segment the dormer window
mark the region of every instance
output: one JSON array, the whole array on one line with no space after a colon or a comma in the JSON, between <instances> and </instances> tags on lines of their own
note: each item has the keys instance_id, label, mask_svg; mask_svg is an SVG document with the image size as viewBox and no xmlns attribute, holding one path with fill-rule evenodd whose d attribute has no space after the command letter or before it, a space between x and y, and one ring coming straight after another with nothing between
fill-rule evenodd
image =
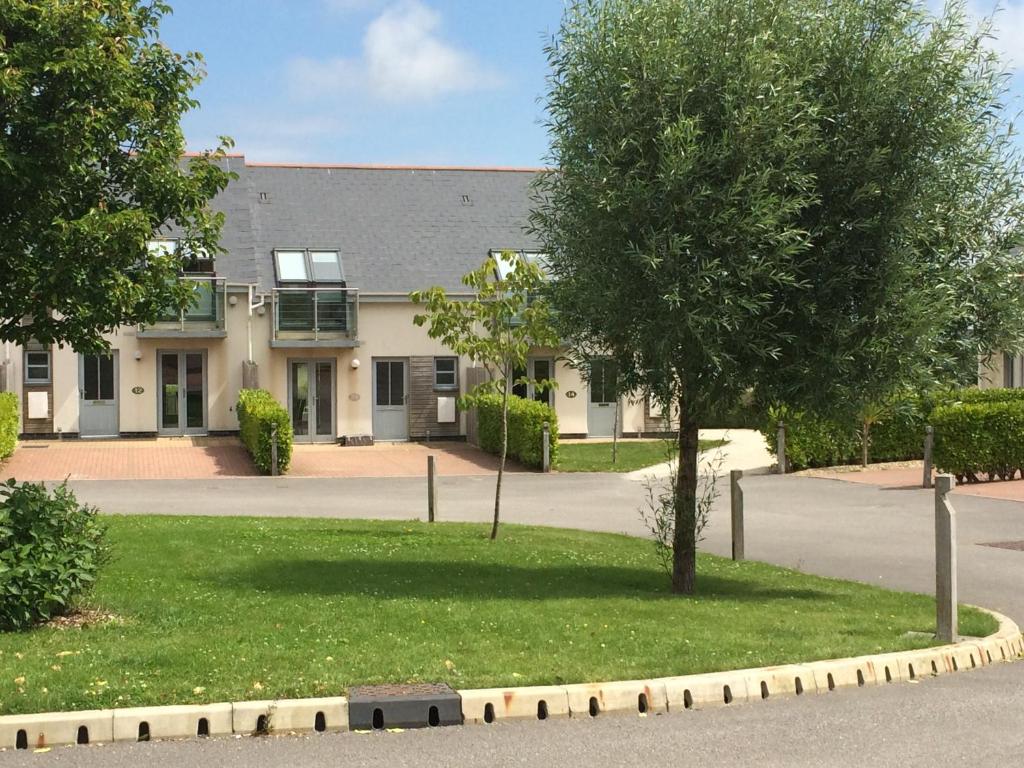
<instances>
[{"instance_id":1,"label":"dormer window","mask_svg":"<svg viewBox=\"0 0 1024 768\"><path fill-rule=\"evenodd\" d=\"M282 249L274 252L278 283L344 283L344 276L339 250Z\"/></svg>"},{"instance_id":2,"label":"dormer window","mask_svg":"<svg viewBox=\"0 0 1024 768\"><path fill-rule=\"evenodd\" d=\"M163 256L174 254L179 257L181 272L185 274L211 274L215 273L214 258L203 249L187 249L178 239L154 239L147 243L148 254Z\"/></svg>"},{"instance_id":3,"label":"dormer window","mask_svg":"<svg viewBox=\"0 0 1024 768\"><path fill-rule=\"evenodd\" d=\"M497 275L500 280L506 280L521 260L537 265L545 275L547 271L545 254L534 251L491 249L490 256L495 259Z\"/></svg>"}]
</instances>

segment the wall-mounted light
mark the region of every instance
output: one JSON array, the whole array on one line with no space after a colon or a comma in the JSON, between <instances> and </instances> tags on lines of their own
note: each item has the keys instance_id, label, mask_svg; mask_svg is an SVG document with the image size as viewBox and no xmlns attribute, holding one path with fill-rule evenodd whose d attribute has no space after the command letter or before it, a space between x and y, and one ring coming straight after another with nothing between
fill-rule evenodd
<instances>
[{"instance_id":1,"label":"wall-mounted light","mask_svg":"<svg viewBox=\"0 0 1024 768\"><path fill-rule=\"evenodd\" d=\"M136 350L133 356L136 361L138 361L142 359L142 353L140 350Z\"/></svg>"},{"instance_id":2,"label":"wall-mounted light","mask_svg":"<svg viewBox=\"0 0 1024 768\"><path fill-rule=\"evenodd\" d=\"M359 368L361 364L359 359L357 358L353 358L350 364L352 369L354 370L359 369Z\"/></svg>"},{"instance_id":3,"label":"wall-mounted light","mask_svg":"<svg viewBox=\"0 0 1024 768\"><path fill-rule=\"evenodd\" d=\"M233 307L237 305L238 301L238 297L233 295L231 295L228 299L228 304Z\"/></svg>"},{"instance_id":4,"label":"wall-mounted light","mask_svg":"<svg viewBox=\"0 0 1024 768\"><path fill-rule=\"evenodd\" d=\"M265 306L260 305L256 310L256 314L262 317L266 314L266 310Z\"/></svg>"}]
</instances>

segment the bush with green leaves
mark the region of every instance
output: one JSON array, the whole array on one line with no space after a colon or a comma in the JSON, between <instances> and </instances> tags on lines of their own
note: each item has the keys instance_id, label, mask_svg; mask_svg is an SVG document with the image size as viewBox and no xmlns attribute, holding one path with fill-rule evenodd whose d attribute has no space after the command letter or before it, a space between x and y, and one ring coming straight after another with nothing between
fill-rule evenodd
<instances>
[{"instance_id":1,"label":"bush with green leaves","mask_svg":"<svg viewBox=\"0 0 1024 768\"><path fill-rule=\"evenodd\" d=\"M98 521L98 509L78 502L73 492L64 483L50 491L42 484L8 482L0 484L0 630L25 629L39 622L70 612L94 585L98 572L109 556L105 527Z\"/></svg>"},{"instance_id":2,"label":"bush with green leaves","mask_svg":"<svg viewBox=\"0 0 1024 768\"><path fill-rule=\"evenodd\" d=\"M991 402L963 402L937 407L930 416L935 432L934 462L939 471L954 474L959 482L980 482L982 473L990 480L1015 478L1018 472L1024 473L1024 398L1018 397L1002 400L994 397Z\"/></svg>"},{"instance_id":3,"label":"bush with green leaves","mask_svg":"<svg viewBox=\"0 0 1024 768\"><path fill-rule=\"evenodd\" d=\"M274 427L277 426L278 460L279 473L285 473L290 465L294 435L290 417L286 409L274 399L270 392L260 389L245 389L240 391L237 411L240 427L241 439L258 470L264 474L270 474L272 467L272 439Z\"/></svg>"},{"instance_id":4,"label":"bush with green leaves","mask_svg":"<svg viewBox=\"0 0 1024 768\"><path fill-rule=\"evenodd\" d=\"M18 417L18 400L15 393L0 393L0 460L7 458L13 454L17 443L19 422Z\"/></svg>"},{"instance_id":5,"label":"bush with green leaves","mask_svg":"<svg viewBox=\"0 0 1024 768\"><path fill-rule=\"evenodd\" d=\"M550 458L552 465L556 464L558 449L558 429L557 416L553 408L539 402L511 396L509 400L508 441L508 455L528 467L543 468L543 426L546 421L549 425L551 438L551 453ZM477 409L480 447L489 453L501 455L501 395L486 394L475 397L473 401Z\"/></svg>"}]
</instances>

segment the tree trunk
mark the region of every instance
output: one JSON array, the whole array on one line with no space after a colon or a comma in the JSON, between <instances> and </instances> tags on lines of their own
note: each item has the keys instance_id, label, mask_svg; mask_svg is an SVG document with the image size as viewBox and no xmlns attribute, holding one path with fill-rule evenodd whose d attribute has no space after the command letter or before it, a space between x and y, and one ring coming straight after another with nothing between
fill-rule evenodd
<instances>
[{"instance_id":1,"label":"tree trunk","mask_svg":"<svg viewBox=\"0 0 1024 768\"><path fill-rule=\"evenodd\" d=\"M869 464L869 455L870 435L871 425L869 421L864 421L862 424L862 467L867 468Z\"/></svg>"},{"instance_id":2,"label":"tree trunk","mask_svg":"<svg viewBox=\"0 0 1024 768\"><path fill-rule=\"evenodd\" d=\"M693 595L695 589L696 555L697 492L698 478L698 424L680 396L680 422L678 438L678 467L674 497L675 526L673 544L672 592L679 594Z\"/></svg>"},{"instance_id":3,"label":"tree trunk","mask_svg":"<svg viewBox=\"0 0 1024 768\"><path fill-rule=\"evenodd\" d=\"M501 489L507 454L508 430L508 407L510 384L509 376L505 375L503 391L501 427L501 449L499 467L497 476L493 522L490 539L493 540L497 539L500 516Z\"/></svg>"}]
</instances>

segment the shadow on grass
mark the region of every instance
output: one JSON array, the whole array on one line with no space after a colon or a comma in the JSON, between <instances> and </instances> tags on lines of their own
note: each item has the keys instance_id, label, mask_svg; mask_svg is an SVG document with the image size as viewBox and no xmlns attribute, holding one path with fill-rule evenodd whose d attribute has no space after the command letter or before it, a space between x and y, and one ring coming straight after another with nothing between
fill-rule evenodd
<instances>
[{"instance_id":1,"label":"shadow on grass","mask_svg":"<svg viewBox=\"0 0 1024 768\"><path fill-rule=\"evenodd\" d=\"M343 560L289 559L261 561L248 567L217 571L202 580L214 582L219 588L246 592L255 588L263 592L291 595L362 596L375 599L432 598L539 600L573 598L615 598L680 599L669 591L666 576L660 572L626 567L598 566L532 566L466 562L444 563L398 559L376 560L349 559ZM842 597L807 588L783 589L763 586L753 577L724 578L710 574L698 574L698 599L764 603L773 600L818 600L826 597L841 601Z\"/></svg>"}]
</instances>

